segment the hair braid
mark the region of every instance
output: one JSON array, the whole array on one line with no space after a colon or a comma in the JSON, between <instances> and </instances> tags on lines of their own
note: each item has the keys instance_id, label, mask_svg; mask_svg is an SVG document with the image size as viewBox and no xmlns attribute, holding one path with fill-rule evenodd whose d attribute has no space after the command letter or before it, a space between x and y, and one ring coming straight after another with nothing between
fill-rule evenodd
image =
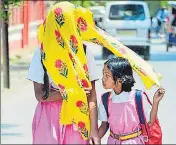
<instances>
[{"instance_id":1,"label":"hair braid","mask_svg":"<svg viewBox=\"0 0 176 145\"><path fill-rule=\"evenodd\" d=\"M46 68L43 63L42 59L41 57L41 61L44 71L44 81L43 94L42 98L45 100L49 97L50 91L49 83L49 79Z\"/></svg>"}]
</instances>

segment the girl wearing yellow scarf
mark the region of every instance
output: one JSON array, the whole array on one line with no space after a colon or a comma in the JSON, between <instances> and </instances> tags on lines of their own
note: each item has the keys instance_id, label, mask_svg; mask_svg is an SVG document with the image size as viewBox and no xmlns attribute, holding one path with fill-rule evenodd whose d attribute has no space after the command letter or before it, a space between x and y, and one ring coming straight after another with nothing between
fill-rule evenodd
<instances>
[{"instance_id":1,"label":"girl wearing yellow scarf","mask_svg":"<svg viewBox=\"0 0 176 145\"><path fill-rule=\"evenodd\" d=\"M62 104L55 105L55 109L62 110L54 114L50 114L50 117L56 117L58 121L54 126L46 126L47 123L43 120L49 116L40 116L40 109L35 115L40 117L40 122L42 119L43 123L33 124L37 127L33 130L41 126L45 127L50 128L54 128L58 133L54 136L59 135L59 139L62 140L65 136L66 142L62 142L60 143L76 143L81 144L86 142L90 134L90 130L97 129L96 111L94 109L94 118L92 118L91 112L91 108L96 109L92 106L96 105L96 100L92 101L93 105L89 99L87 99L84 89L85 88L93 87L91 91L94 90L94 85L91 85L90 78L89 74L87 70L87 61L83 49L83 41L89 41L108 48L111 51L117 56L124 57L128 59L133 69L139 74L145 85L147 89L151 88L154 85L160 85L159 83L160 75L153 71L153 69L148 63L143 60L132 51L120 43L112 37L100 29L95 26L92 13L87 9L74 5L68 2L62 2L55 4L48 14L45 21L40 27L38 31L38 35L41 46L41 61L43 65L44 71L44 83L45 88L49 87L48 85L47 72L51 78L56 85L63 99ZM55 138L49 133L44 130L42 132L42 127L41 128L41 132L36 133L35 131L33 132L34 136L34 140L40 136L43 141L47 140L46 136L50 135L51 138L48 138L48 143L52 143ZM51 99L50 95L53 92L45 89L43 95L42 94L43 99ZM71 134L65 133L73 127L73 124L78 131ZM81 137L78 142L74 142L76 135ZM54 108L49 108L44 111L48 112ZM95 97L95 90L94 93L90 93ZM95 132L92 137L96 136ZM38 122L34 118L34 122ZM63 128L63 124L67 128ZM59 95L56 92L55 96ZM70 139L72 142L67 142ZM36 83L35 85L36 89L37 87Z\"/></svg>"},{"instance_id":2,"label":"girl wearing yellow scarf","mask_svg":"<svg viewBox=\"0 0 176 145\"><path fill-rule=\"evenodd\" d=\"M96 64L91 51L90 50L91 46L87 43L82 45L80 50L78 51L77 45L78 41L74 35L70 35L70 40L68 44L61 38L68 35L64 32L54 27L62 27L63 21L62 9L57 6L50 11L46 19L40 27L38 33L39 39L41 42L41 49L37 49L33 57L32 62L30 66L28 75L28 79L34 82L35 93L36 97L39 102L37 106L33 121L33 144L88 144L88 138L93 137L91 138L95 143L99 143L98 136L97 110L96 106L97 104L95 88L95 82L98 78L96 74ZM57 71L58 82L55 82L52 75L49 72L48 68L45 63L47 60L51 59L56 56L60 56L54 61L54 64L50 64L49 67L53 66ZM82 74L76 73L76 69L80 69L77 63L79 61L77 55L80 56L79 52L80 51L81 55L81 59L80 63L83 70ZM81 26L82 20L83 19L79 19L80 27L80 31L86 30L86 27ZM55 50L51 52L46 52L45 49L51 47ZM46 40L42 40L42 35L46 35L47 33ZM73 94L74 99L70 101L69 97ZM54 38L50 33L54 33ZM86 89L87 96L84 94ZM55 19L51 19L53 15ZM83 49L86 45L87 49ZM51 54L50 58L47 54ZM67 52L62 52L63 49ZM71 66L68 65L71 61ZM62 108L63 112L60 112ZM70 76L71 72L73 74ZM67 107L67 102L69 104ZM69 51L66 49L70 49Z\"/></svg>"}]
</instances>

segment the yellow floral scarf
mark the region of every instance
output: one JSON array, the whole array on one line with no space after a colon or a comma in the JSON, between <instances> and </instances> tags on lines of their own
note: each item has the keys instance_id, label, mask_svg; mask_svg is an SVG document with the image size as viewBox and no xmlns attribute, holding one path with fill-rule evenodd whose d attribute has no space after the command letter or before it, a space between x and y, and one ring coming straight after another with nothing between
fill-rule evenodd
<instances>
[{"instance_id":1,"label":"yellow floral scarf","mask_svg":"<svg viewBox=\"0 0 176 145\"><path fill-rule=\"evenodd\" d=\"M83 46L82 42L83 40L98 44L107 47L111 51L117 56L125 57L129 60L132 67L141 77L147 89L149 89L154 85L160 85L159 83L160 75L154 72L151 66L132 51L123 45L114 38L95 26L92 13L87 9L73 4L68 2L61 2L54 5L41 25L38 30L38 37L41 44L42 59L43 63L47 70L47 71L54 82L58 87L63 98L63 102L61 111L60 116L60 123L65 125L75 123L77 126L79 131L84 139L88 138L90 130L89 113L87 98L83 88L86 87L91 87L87 65L87 61L84 53Z\"/></svg>"}]
</instances>

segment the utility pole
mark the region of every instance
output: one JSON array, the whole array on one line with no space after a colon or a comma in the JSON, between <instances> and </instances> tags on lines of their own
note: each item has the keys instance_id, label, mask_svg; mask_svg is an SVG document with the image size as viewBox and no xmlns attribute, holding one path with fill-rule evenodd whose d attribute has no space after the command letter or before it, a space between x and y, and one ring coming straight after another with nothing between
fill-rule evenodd
<instances>
[{"instance_id":1,"label":"utility pole","mask_svg":"<svg viewBox=\"0 0 176 145\"><path fill-rule=\"evenodd\" d=\"M3 34L2 42L3 46L2 44L3 48L1 49L3 49L2 54L3 52L3 80L4 88L8 88L9 90L10 86L10 82L9 69L9 51L8 36L8 0L3 0L2 3L2 9L4 13L4 15L2 27L2 36Z\"/></svg>"}]
</instances>

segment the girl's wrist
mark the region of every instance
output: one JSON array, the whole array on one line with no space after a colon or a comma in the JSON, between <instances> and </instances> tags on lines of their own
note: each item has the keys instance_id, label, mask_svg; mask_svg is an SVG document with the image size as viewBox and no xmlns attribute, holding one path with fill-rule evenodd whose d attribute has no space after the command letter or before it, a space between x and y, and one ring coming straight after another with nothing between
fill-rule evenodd
<instances>
[{"instance_id":1,"label":"girl's wrist","mask_svg":"<svg viewBox=\"0 0 176 145\"><path fill-rule=\"evenodd\" d=\"M91 127L90 132L94 133L98 133L98 126L93 126L95 127Z\"/></svg>"},{"instance_id":2,"label":"girl's wrist","mask_svg":"<svg viewBox=\"0 0 176 145\"><path fill-rule=\"evenodd\" d=\"M154 105L158 105L159 103L159 101L155 101L154 99L153 104Z\"/></svg>"}]
</instances>

